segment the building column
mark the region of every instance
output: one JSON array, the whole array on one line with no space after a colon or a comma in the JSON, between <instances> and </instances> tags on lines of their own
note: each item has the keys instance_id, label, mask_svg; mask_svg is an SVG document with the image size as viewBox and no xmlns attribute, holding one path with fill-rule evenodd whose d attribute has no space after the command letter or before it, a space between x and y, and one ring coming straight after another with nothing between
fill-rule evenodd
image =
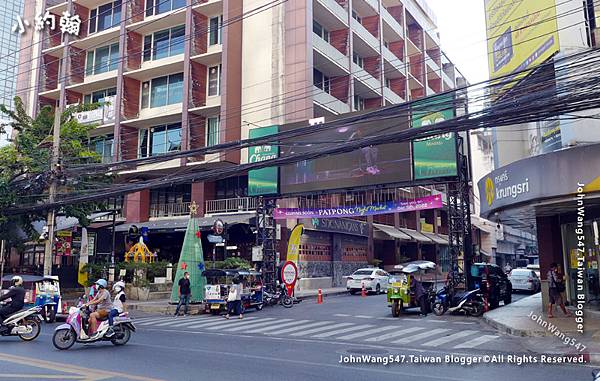
<instances>
[{"instance_id":1,"label":"building column","mask_svg":"<svg viewBox=\"0 0 600 381\"><path fill-rule=\"evenodd\" d=\"M562 250L562 240L560 224L558 216L542 216L536 217L537 231L537 238L539 255L540 275L542 282L542 302L544 307L548 303L548 291L547 272L549 271L551 263L556 262L560 267L561 273L565 273L563 253ZM547 310L544 308L544 314Z\"/></svg>"},{"instance_id":2,"label":"building column","mask_svg":"<svg viewBox=\"0 0 600 381\"><path fill-rule=\"evenodd\" d=\"M206 200L213 200L215 196L215 188L214 183L196 182L191 184L191 201L194 202L195 201L198 207L197 216L204 216L206 213Z\"/></svg>"},{"instance_id":3,"label":"building column","mask_svg":"<svg viewBox=\"0 0 600 381\"><path fill-rule=\"evenodd\" d=\"M127 194L126 199L126 204L125 209L126 221L134 223L145 222L149 220L150 214L150 189L146 189L141 191L133 193Z\"/></svg>"}]
</instances>

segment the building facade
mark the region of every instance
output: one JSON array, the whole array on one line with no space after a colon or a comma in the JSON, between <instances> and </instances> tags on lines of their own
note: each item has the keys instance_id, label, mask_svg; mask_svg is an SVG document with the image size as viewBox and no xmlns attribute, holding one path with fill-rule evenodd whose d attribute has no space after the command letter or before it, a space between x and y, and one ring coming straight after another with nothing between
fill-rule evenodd
<instances>
[{"instance_id":1,"label":"building facade","mask_svg":"<svg viewBox=\"0 0 600 381\"><path fill-rule=\"evenodd\" d=\"M417 99L465 85L465 79L441 50L435 16L424 0L292 0L279 4L263 0L124 0L37 0L36 7L59 17L65 11L78 15L82 21L78 36L44 33L33 36L33 68L21 93L32 115L45 105L61 108L71 104L105 102L100 109L78 114L79 121L97 124L91 141L105 162L148 157L248 138L252 129L365 110ZM254 238L252 227L257 199L249 196L247 174L211 182L185 184L129 194L117 203L122 211L116 232L123 235L132 224L147 226L152 234L151 242L167 260L178 258L190 204L195 201L207 229L217 216L228 223L230 239L235 240L237 251L216 256L240 255L249 259ZM344 273L380 258L386 266L395 264L401 258L434 258L447 249L446 224L445 210L390 215L366 219L367 231L357 234L358 224L324 228L322 222L309 221L300 257L306 264L303 268L308 277L328 277L335 285L342 279L322 264L338 260L356 264L344 268ZM122 180L151 179L195 168L217 168L249 161L247 149L146 165L121 173ZM279 228L283 254L288 233L298 221L287 220ZM403 196L412 197L440 192L434 189L421 189ZM122 248L121 239L117 239L117 255ZM205 241L208 258L212 250ZM396 228L409 229L407 235Z\"/></svg>"},{"instance_id":2,"label":"building facade","mask_svg":"<svg viewBox=\"0 0 600 381\"><path fill-rule=\"evenodd\" d=\"M598 264L600 260L598 221L600 217L600 174L598 165L600 158L600 138L598 121L584 116L597 114L597 109L579 114L584 117L573 120L560 117L537 122L493 129L491 139L495 168L483 177L478 184L482 217L528 232L536 236L542 280L543 298L547 302L547 288L546 275L552 262L557 263L567 282L566 299L574 304L585 300L587 307L599 309L600 286L598 280ZM536 43L545 46L539 50L535 45L517 47L511 57L543 57L537 64L546 63L545 67L523 78L512 90L518 91L519 86L526 86L529 78L534 81L536 75L553 74L552 78L560 78L560 74L570 69L559 61L562 56L596 46L598 40L597 17L600 13L598 5L591 1L579 2L575 1L559 2L549 0L536 3L535 7L542 7L555 16L542 19L544 26L537 36ZM490 73L501 74L503 65L512 65L512 61L490 50ZM548 81L548 86L561 87L560 80Z\"/></svg>"}]
</instances>

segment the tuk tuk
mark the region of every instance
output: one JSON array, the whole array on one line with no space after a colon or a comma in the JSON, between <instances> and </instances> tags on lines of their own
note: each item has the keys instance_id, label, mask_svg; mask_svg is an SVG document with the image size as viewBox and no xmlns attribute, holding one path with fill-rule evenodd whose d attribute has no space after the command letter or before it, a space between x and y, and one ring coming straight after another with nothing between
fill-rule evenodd
<instances>
[{"instance_id":1,"label":"tuk tuk","mask_svg":"<svg viewBox=\"0 0 600 381\"><path fill-rule=\"evenodd\" d=\"M205 296L204 305L207 313L219 314L227 309L227 297L229 292L229 288L233 283L234 278L240 279L242 287L242 293L241 297L243 310L250 308L254 308L260 311L263 307L263 296L262 277L261 273L252 270L232 269L208 269L203 271L202 275L206 277L207 281L205 288Z\"/></svg>"},{"instance_id":2,"label":"tuk tuk","mask_svg":"<svg viewBox=\"0 0 600 381\"><path fill-rule=\"evenodd\" d=\"M41 312L43 318L50 323L54 322L58 316L63 318L67 316L66 311L63 311L61 291L60 290L60 284L58 276L20 275L23 279L23 286L26 291L25 298L25 304L24 308L30 308L34 306L45 306ZM11 280L14 274L6 275L2 278L1 288L5 293L11 285Z\"/></svg>"},{"instance_id":3,"label":"tuk tuk","mask_svg":"<svg viewBox=\"0 0 600 381\"><path fill-rule=\"evenodd\" d=\"M393 270L389 271L390 275L389 284L387 291L387 297L388 307L391 307L393 317L398 317L405 309L421 307L415 295L411 291L411 283L416 279L415 277L420 275L419 280L425 289L428 295L432 294L435 282L426 282L422 281L422 277L423 273L429 270L435 270L436 266L434 262L426 261L414 261L395 266Z\"/></svg>"}]
</instances>

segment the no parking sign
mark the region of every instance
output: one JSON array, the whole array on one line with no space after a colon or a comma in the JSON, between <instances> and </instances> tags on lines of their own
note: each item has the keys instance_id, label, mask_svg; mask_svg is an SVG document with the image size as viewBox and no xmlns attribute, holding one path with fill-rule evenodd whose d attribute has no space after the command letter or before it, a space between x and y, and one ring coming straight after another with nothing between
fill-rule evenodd
<instances>
[{"instance_id":1,"label":"no parking sign","mask_svg":"<svg viewBox=\"0 0 600 381\"><path fill-rule=\"evenodd\" d=\"M282 280L286 287L289 296L292 296L294 286L298 276L298 271L297 267L295 263L291 261L286 261L282 268L282 275L281 273Z\"/></svg>"}]
</instances>

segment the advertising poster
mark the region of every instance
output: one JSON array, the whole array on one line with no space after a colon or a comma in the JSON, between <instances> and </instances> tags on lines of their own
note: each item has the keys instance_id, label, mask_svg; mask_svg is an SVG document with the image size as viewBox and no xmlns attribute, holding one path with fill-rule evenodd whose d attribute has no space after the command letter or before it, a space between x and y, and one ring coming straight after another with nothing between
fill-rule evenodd
<instances>
[{"instance_id":1,"label":"advertising poster","mask_svg":"<svg viewBox=\"0 0 600 381\"><path fill-rule=\"evenodd\" d=\"M452 176L457 176L456 149L455 135L453 132L428 138L415 140L412 142L413 148L413 158L414 180ZM412 112L412 127L417 128L431 125L442 122L446 120L453 119L455 115L454 98L452 94L441 96L419 102L415 102L414 106L416 110Z\"/></svg>"},{"instance_id":2,"label":"advertising poster","mask_svg":"<svg viewBox=\"0 0 600 381\"><path fill-rule=\"evenodd\" d=\"M545 61L559 50L555 0L524 0L520 1L508 0L485 0L485 7L488 47L488 59L490 78L494 79L534 67ZM501 84L497 91L505 91L514 85L514 80L526 75L524 74L506 78L511 83Z\"/></svg>"},{"instance_id":3,"label":"advertising poster","mask_svg":"<svg viewBox=\"0 0 600 381\"><path fill-rule=\"evenodd\" d=\"M248 176L248 192L249 196L257 196L271 194L276 194L278 191L278 167L268 167L249 171ZM253 163L260 162L277 158L280 150L277 146L266 145L262 146L256 146L248 148L248 162ZM266 127L250 129L249 134L249 138L257 138L277 134L279 130L278 125Z\"/></svg>"}]
</instances>

